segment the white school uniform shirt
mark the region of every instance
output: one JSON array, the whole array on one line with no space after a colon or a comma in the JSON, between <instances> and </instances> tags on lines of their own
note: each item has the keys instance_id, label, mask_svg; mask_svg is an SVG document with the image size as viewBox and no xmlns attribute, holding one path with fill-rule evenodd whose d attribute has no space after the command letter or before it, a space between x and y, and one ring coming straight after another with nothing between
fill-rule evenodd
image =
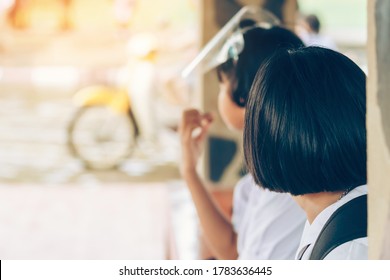
<instances>
[{"instance_id":1,"label":"white school uniform shirt","mask_svg":"<svg viewBox=\"0 0 390 280\"><path fill-rule=\"evenodd\" d=\"M304 211L295 202L289 194L272 192L256 185L251 175L248 174L241 179L235 187L233 199L233 212L232 221L237 237L237 241L238 259L275 259L294 259L294 257L300 241L306 218Z\"/></svg>"},{"instance_id":2,"label":"white school uniform shirt","mask_svg":"<svg viewBox=\"0 0 390 280\"><path fill-rule=\"evenodd\" d=\"M352 190L345 196L336 202L324 209L314 220L311 225L307 220L299 247L296 255L296 259L308 260L309 259L315 243L323 227L330 217L336 210L349 201L357 197L367 194L367 185L362 185ZM328 254L325 258L325 260L364 260L368 259L368 241L367 236L363 238L359 238L345 243L337 247Z\"/></svg>"}]
</instances>

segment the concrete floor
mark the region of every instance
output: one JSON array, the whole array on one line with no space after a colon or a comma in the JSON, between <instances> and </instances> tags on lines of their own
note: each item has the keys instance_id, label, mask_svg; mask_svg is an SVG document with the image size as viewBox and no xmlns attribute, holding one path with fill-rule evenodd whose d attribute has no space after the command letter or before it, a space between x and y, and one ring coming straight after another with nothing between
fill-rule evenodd
<instances>
[{"instance_id":1,"label":"concrete floor","mask_svg":"<svg viewBox=\"0 0 390 280\"><path fill-rule=\"evenodd\" d=\"M175 252L171 256L182 259L197 259L197 224L196 215L188 192L180 178L178 170L179 146L177 135L172 131L162 129L157 146L142 146L116 169L97 171L86 169L80 160L70 154L66 142L66 127L74 111L69 93L51 94L46 90L33 91L20 86L7 86L2 84L0 102L0 229L0 259L163 259L167 257L168 243L167 235L173 236ZM149 235L156 232L156 236Z\"/></svg>"},{"instance_id":2,"label":"concrete floor","mask_svg":"<svg viewBox=\"0 0 390 280\"><path fill-rule=\"evenodd\" d=\"M168 256L170 245L167 241L171 225L169 201L167 195L167 188L162 184L138 184L130 187L122 185L112 185L108 187L98 187L88 188L76 186L46 186L32 185L10 186L0 186L0 203L2 211L0 211L0 259L164 259Z\"/></svg>"}]
</instances>

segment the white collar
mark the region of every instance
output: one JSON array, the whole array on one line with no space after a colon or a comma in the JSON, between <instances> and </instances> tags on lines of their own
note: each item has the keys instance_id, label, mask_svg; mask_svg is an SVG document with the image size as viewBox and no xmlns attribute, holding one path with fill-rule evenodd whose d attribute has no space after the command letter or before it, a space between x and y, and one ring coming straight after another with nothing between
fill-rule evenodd
<instances>
[{"instance_id":1,"label":"white collar","mask_svg":"<svg viewBox=\"0 0 390 280\"><path fill-rule=\"evenodd\" d=\"M340 207L349 201L359 196L367 194L367 185L363 185L353 189L347 194L339 200L326 208L315 218L312 224L306 221L300 244L297 251L296 259L300 259L301 255L310 256L313 246L309 246L310 244L314 244L318 237L323 227L332 214ZM308 259L303 257L302 259Z\"/></svg>"}]
</instances>

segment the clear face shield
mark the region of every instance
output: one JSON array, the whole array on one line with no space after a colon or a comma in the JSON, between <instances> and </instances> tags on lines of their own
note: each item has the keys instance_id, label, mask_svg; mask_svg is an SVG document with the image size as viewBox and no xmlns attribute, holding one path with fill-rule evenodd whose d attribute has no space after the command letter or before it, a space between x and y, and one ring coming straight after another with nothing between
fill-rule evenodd
<instances>
[{"instance_id":1,"label":"clear face shield","mask_svg":"<svg viewBox=\"0 0 390 280\"><path fill-rule=\"evenodd\" d=\"M195 70L204 73L222 64L230 59L238 59L238 55L244 50L244 38L243 34L249 30L257 27L268 28L279 25L280 21L271 13L259 7L253 6L245 6L232 17L222 28L203 48L198 54L181 73L183 78L188 78ZM247 27L240 28L240 23L245 20L253 21L254 23Z\"/></svg>"}]
</instances>

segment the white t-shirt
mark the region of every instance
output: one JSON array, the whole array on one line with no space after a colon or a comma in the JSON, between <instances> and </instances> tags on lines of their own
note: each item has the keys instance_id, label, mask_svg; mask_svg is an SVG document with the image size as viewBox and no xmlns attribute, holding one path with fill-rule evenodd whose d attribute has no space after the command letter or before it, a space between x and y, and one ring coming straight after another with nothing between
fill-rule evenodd
<instances>
[{"instance_id":1,"label":"white t-shirt","mask_svg":"<svg viewBox=\"0 0 390 280\"><path fill-rule=\"evenodd\" d=\"M252 176L248 174L239 181L234 191L233 204L233 214L232 221L237 237L237 246L239 259L294 259L302 233L306 217L304 212L292 198L290 194L275 193L257 186L253 180Z\"/></svg>"},{"instance_id":2,"label":"white t-shirt","mask_svg":"<svg viewBox=\"0 0 390 280\"><path fill-rule=\"evenodd\" d=\"M354 189L338 201L324 209L314 220L312 224L306 223L300 244L295 258L305 260L309 259L314 245L323 227L332 214L340 207L349 201L359 196L367 194L367 185L363 185ZM353 240L345 243L337 247L328 254L325 258L325 260L353 260L351 259L359 260L359 259L363 260L368 259L368 239L366 237Z\"/></svg>"}]
</instances>

